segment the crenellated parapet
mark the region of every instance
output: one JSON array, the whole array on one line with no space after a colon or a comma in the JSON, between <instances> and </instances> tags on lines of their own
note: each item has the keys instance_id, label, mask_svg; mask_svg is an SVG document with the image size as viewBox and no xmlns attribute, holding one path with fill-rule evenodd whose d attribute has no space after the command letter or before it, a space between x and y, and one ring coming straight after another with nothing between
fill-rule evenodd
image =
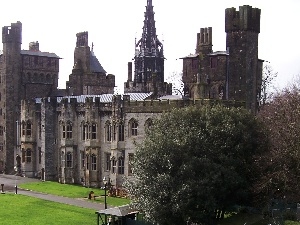
<instances>
[{"instance_id":1,"label":"crenellated parapet","mask_svg":"<svg viewBox=\"0 0 300 225\"><path fill-rule=\"evenodd\" d=\"M21 44L22 42L22 23L19 21L15 23L11 23L11 26L4 26L2 29L2 43L7 43L12 42Z\"/></svg>"},{"instance_id":2,"label":"crenellated parapet","mask_svg":"<svg viewBox=\"0 0 300 225\"><path fill-rule=\"evenodd\" d=\"M239 6L239 11L238 11L234 8L227 8L225 11L225 30L228 34L228 32L241 31L252 31L258 33L260 33L260 18L261 10L257 8L253 8L249 5Z\"/></svg>"}]
</instances>

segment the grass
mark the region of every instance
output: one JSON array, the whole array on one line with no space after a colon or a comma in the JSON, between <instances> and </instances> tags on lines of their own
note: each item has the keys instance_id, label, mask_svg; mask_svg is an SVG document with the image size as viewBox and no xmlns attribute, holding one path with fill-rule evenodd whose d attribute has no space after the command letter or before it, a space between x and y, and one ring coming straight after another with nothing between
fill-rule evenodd
<instances>
[{"instance_id":1,"label":"grass","mask_svg":"<svg viewBox=\"0 0 300 225\"><path fill-rule=\"evenodd\" d=\"M89 209L81 208L74 206L43 200L36 198L22 195L18 195L6 193L0 195L0 224L11 225L38 225L42 224L53 225L69 224L76 225L87 225L96 224L96 219L95 210Z\"/></svg>"},{"instance_id":2,"label":"grass","mask_svg":"<svg viewBox=\"0 0 300 225\"><path fill-rule=\"evenodd\" d=\"M103 190L99 188L88 188L81 186L77 185L65 184L61 184L57 182L47 181L43 182L36 182L20 184L19 187L23 189L27 189L39 192L55 195L73 198L87 198L91 190L92 191L94 192L95 196L98 196L95 201L100 203L104 203L104 190ZM118 206L127 204L131 201L130 200L125 198L111 197L107 197L107 204L111 206Z\"/></svg>"}]
</instances>

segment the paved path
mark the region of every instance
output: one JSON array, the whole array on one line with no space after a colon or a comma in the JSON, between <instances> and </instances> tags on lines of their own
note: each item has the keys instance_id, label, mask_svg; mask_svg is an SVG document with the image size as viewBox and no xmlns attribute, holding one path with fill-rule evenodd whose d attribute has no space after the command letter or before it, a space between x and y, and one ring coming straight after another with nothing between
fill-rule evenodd
<instances>
[{"instance_id":1,"label":"paved path","mask_svg":"<svg viewBox=\"0 0 300 225\"><path fill-rule=\"evenodd\" d=\"M79 207L92 209L96 210L96 211L104 209L104 204L96 203L83 199L77 199L59 196L41 193L33 191L19 189L18 187L17 193L20 194L38 198L51 201L67 204L77 206ZM15 185L17 184L28 182L41 182L41 180L23 177L16 176L12 175L8 175L0 174L0 184L4 184L4 192L15 192ZM0 187L0 192L1 190L1 185Z\"/></svg>"}]
</instances>

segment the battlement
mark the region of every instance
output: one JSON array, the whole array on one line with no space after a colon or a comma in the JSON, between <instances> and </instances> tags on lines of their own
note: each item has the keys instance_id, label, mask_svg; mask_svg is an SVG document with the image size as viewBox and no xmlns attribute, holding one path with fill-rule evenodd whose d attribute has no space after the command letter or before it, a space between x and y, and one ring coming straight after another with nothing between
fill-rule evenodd
<instances>
[{"instance_id":1,"label":"battlement","mask_svg":"<svg viewBox=\"0 0 300 225\"><path fill-rule=\"evenodd\" d=\"M238 11L237 12L235 8L227 8L225 11L225 30L228 34L228 32L243 31L251 31L255 32L260 33L260 18L261 10L257 8L252 8L252 7L248 5L243 5L245 6L240 6Z\"/></svg>"},{"instance_id":2,"label":"battlement","mask_svg":"<svg viewBox=\"0 0 300 225\"><path fill-rule=\"evenodd\" d=\"M88 33L86 30L85 32L81 32L76 34L77 39L76 46L77 47L87 47L88 45Z\"/></svg>"},{"instance_id":3,"label":"battlement","mask_svg":"<svg viewBox=\"0 0 300 225\"><path fill-rule=\"evenodd\" d=\"M17 23L11 23L11 26L4 26L2 29L2 43L6 43L13 42L21 44L22 42L22 23L18 21Z\"/></svg>"}]
</instances>

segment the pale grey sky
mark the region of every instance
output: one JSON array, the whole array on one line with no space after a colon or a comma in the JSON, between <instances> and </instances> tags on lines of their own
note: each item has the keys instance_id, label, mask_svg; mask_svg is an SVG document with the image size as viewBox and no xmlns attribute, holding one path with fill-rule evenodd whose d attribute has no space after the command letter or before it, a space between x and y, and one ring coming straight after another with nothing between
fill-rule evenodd
<instances>
[{"instance_id":1,"label":"pale grey sky","mask_svg":"<svg viewBox=\"0 0 300 225\"><path fill-rule=\"evenodd\" d=\"M22 49L27 49L30 41L39 41L41 51L53 52L62 58L60 62L60 72L59 87L63 89L73 66L73 55L76 42L76 32L89 31L89 45L94 44L94 52L106 71L116 76L116 85L122 90L123 84L127 79L127 62L131 60L134 55L134 46L135 38L140 38L142 30L145 7L147 0L87 0L83 1L75 0L71 1L61 0L44 1L38 0L9 0L1 3L0 26L7 26L17 21L23 22L23 40ZM213 0L209 1L191 0L153 0L158 38L163 41L166 60L165 65L165 74L166 78L174 72L180 72L182 68L182 61L176 59L194 52L196 41L196 33L203 27L213 27L213 51L225 50L225 23L224 19L225 9L231 7L237 8L242 5L249 5L261 9L261 32L259 36L259 58L269 61L274 70L278 72L277 85L284 88L296 75L300 74L300 30L297 25L300 20L300 0L275 1L263 0Z\"/></svg>"}]
</instances>

